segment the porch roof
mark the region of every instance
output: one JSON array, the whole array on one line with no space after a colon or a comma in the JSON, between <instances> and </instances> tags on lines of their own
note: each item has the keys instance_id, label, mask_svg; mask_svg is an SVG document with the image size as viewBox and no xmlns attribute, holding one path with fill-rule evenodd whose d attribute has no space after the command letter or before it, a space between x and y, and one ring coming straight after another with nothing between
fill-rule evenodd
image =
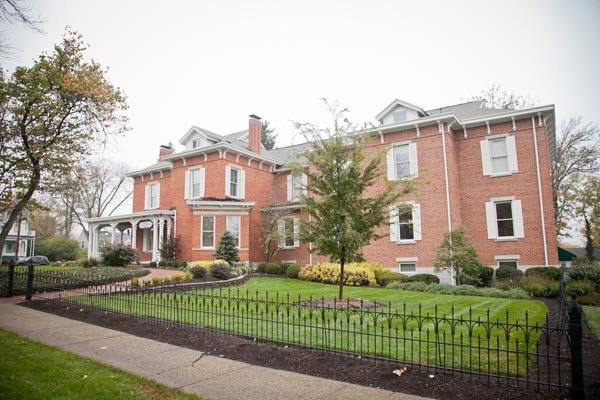
<instances>
[{"instance_id":1,"label":"porch roof","mask_svg":"<svg viewBox=\"0 0 600 400\"><path fill-rule=\"evenodd\" d=\"M159 209L155 210L151 210L140 212L122 215L90 218L86 221L90 224L114 223L127 222L134 220L138 221L154 217L158 217L175 216L175 210L162 210Z\"/></svg>"}]
</instances>

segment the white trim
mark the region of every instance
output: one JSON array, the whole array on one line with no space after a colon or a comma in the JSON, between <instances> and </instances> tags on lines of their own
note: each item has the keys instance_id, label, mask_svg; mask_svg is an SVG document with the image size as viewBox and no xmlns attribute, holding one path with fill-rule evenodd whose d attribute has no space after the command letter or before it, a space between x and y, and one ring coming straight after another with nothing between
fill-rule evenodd
<instances>
[{"instance_id":1,"label":"white trim","mask_svg":"<svg viewBox=\"0 0 600 400\"><path fill-rule=\"evenodd\" d=\"M505 261L508 260L520 260L520 255L497 255L496 257L495 255L495 260Z\"/></svg>"},{"instance_id":2,"label":"white trim","mask_svg":"<svg viewBox=\"0 0 600 400\"><path fill-rule=\"evenodd\" d=\"M200 237L200 249L203 250L214 250L216 247L216 215L212 214L202 214L201 216ZM204 224L204 217L212 217L213 219L212 229L213 237L213 245L211 246L204 246L203 242Z\"/></svg>"},{"instance_id":3,"label":"white trim","mask_svg":"<svg viewBox=\"0 0 600 400\"><path fill-rule=\"evenodd\" d=\"M445 134L444 135L443 121L439 127L442 138L444 169L445 184L446 198L447 216L448 222L448 231L451 232L452 230L451 215L450 200L449 187L448 168L446 151Z\"/></svg>"},{"instance_id":4,"label":"white trim","mask_svg":"<svg viewBox=\"0 0 600 400\"><path fill-rule=\"evenodd\" d=\"M283 260L282 259L281 264L296 264L296 260L295 259L293 260Z\"/></svg>"},{"instance_id":5,"label":"white trim","mask_svg":"<svg viewBox=\"0 0 600 400\"><path fill-rule=\"evenodd\" d=\"M190 200L186 201L186 203L189 207L198 209L199 208L206 210L237 210L246 212L254 207L256 203L254 202L217 201Z\"/></svg>"},{"instance_id":6,"label":"white trim","mask_svg":"<svg viewBox=\"0 0 600 400\"><path fill-rule=\"evenodd\" d=\"M418 257L398 257L400 258L396 258L396 262L415 262L415 264L418 260Z\"/></svg>"},{"instance_id":7,"label":"white trim","mask_svg":"<svg viewBox=\"0 0 600 400\"><path fill-rule=\"evenodd\" d=\"M540 207L541 224L543 244L544 248L544 252L545 266L548 266L548 253L546 236L545 223L544 208L542 190L540 170L539 159L538 147L537 142L537 133L535 123L535 117L532 116L533 135L534 143L534 149L536 164L536 168L538 188L538 192Z\"/></svg>"}]
</instances>

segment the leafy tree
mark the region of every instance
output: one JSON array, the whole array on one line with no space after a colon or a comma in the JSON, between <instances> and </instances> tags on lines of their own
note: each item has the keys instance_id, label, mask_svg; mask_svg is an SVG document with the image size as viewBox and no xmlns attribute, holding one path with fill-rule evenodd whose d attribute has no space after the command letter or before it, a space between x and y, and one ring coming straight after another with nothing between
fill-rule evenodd
<instances>
[{"instance_id":1,"label":"leafy tree","mask_svg":"<svg viewBox=\"0 0 600 400\"><path fill-rule=\"evenodd\" d=\"M36 241L35 250L37 255L44 255L51 261L64 261L77 260L79 253L79 247L76 240L72 240L62 237L52 237L39 240Z\"/></svg>"},{"instance_id":2,"label":"leafy tree","mask_svg":"<svg viewBox=\"0 0 600 400\"><path fill-rule=\"evenodd\" d=\"M214 256L215 259L219 260L223 260L227 261L231 265L232 265L240 260L234 237L233 237L229 231L225 230L221 236L219 245Z\"/></svg>"},{"instance_id":3,"label":"leafy tree","mask_svg":"<svg viewBox=\"0 0 600 400\"><path fill-rule=\"evenodd\" d=\"M277 135L273 133L275 131L269 126L269 122L265 120L262 124L261 129L261 142L263 146L264 146L266 150L271 150L275 148L275 142Z\"/></svg>"},{"instance_id":4,"label":"leafy tree","mask_svg":"<svg viewBox=\"0 0 600 400\"><path fill-rule=\"evenodd\" d=\"M535 106L535 103L529 96L516 93L505 89L498 83L493 83L490 87L483 90L477 95L473 96L468 99L470 101L483 101L487 108L514 109L523 109Z\"/></svg>"},{"instance_id":5,"label":"leafy tree","mask_svg":"<svg viewBox=\"0 0 600 400\"><path fill-rule=\"evenodd\" d=\"M126 108L125 98L120 90L109 83L101 66L96 61L86 62L83 58L85 48L80 35L68 30L61 44L56 45L52 53L41 55L32 67L18 67L8 79L0 72L0 212L7 212L8 218L0 233L0 249L2 249L8 233L19 216L38 190L51 188L80 158L88 153L92 144L99 141L104 143L115 134L124 132L126 128L126 118L122 113Z\"/></svg>"},{"instance_id":6,"label":"leafy tree","mask_svg":"<svg viewBox=\"0 0 600 400\"><path fill-rule=\"evenodd\" d=\"M373 191L377 194L367 196L370 187L382 181L382 159L384 152L368 152L365 148L366 142L372 139L364 129L358 129L346 119L347 110L324 101L333 118L333 128L322 129L310 123L295 123L296 130L310 143L310 149L302 155L308 160L308 170L299 164L291 166L298 173L303 172L307 174L306 195L301 195L300 200L309 219L301 222L301 241L314 243L318 254L331 256L332 261L340 263L339 298L343 299L343 285L344 267L347 263L363 260L362 248L372 240L380 238L377 229L387 222L389 207L403 195L413 190L414 182L408 181L401 187L397 187L391 182L385 181L386 189Z\"/></svg>"},{"instance_id":7,"label":"leafy tree","mask_svg":"<svg viewBox=\"0 0 600 400\"><path fill-rule=\"evenodd\" d=\"M30 213L28 220L30 230L34 230L36 233L36 240L38 240L38 245L40 239L44 239L57 236L57 221L56 217L52 213L47 210L42 209L38 209Z\"/></svg>"},{"instance_id":8,"label":"leafy tree","mask_svg":"<svg viewBox=\"0 0 600 400\"><path fill-rule=\"evenodd\" d=\"M167 261L176 260L178 255L180 251L179 248L179 237L172 236L162 243L159 250L161 255L161 259Z\"/></svg>"},{"instance_id":9,"label":"leafy tree","mask_svg":"<svg viewBox=\"0 0 600 400\"><path fill-rule=\"evenodd\" d=\"M279 229L279 224L282 219L293 214L293 210L283 208L270 207L272 208L266 208L261 210L261 221L259 225L259 229L261 234L261 246L266 263L270 262L280 249L279 245L281 233Z\"/></svg>"},{"instance_id":10,"label":"leafy tree","mask_svg":"<svg viewBox=\"0 0 600 400\"><path fill-rule=\"evenodd\" d=\"M464 278L470 277L479 280L480 271L483 267L479 261L477 253L463 227L458 227L457 229L445 233L443 241L437 249L437 255L434 260L434 264L436 271L443 270L450 270L458 284L466 283Z\"/></svg>"}]
</instances>

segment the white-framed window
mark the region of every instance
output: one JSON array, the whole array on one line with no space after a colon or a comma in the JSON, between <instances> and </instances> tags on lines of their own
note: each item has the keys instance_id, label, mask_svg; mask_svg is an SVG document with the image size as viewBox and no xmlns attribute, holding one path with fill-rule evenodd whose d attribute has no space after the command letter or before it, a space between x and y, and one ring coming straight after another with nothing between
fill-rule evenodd
<instances>
[{"instance_id":1,"label":"white-framed window","mask_svg":"<svg viewBox=\"0 0 600 400\"><path fill-rule=\"evenodd\" d=\"M192 140L192 149L199 148L200 146L200 142L201 142L199 138L197 138Z\"/></svg>"},{"instance_id":2,"label":"white-framed window","mask_svg":"<svg viewBox=\"0 0 600 400\"><path fill-rule=\"evenodd\" d=\"M396 260L397 264L398 272L405 273L409 273L416 272L417 270L416 263L417 265L417 258L415 257L409 257L407 258L397 258Z\"/></svg>"},{"instance_id":3,"label":"white-framed window","mask_svg":"<svg viewBox=\"0 0 600 400\"><path fill-rule=\"evenodd\" d=\"M215 249L215 227L216 217L213 215L203 215L201 221L201 248L206 249Z\"/></svg>"},{"instance_id":4,"label":"white-framed window","mask_svg":"<svg viewBox=\"0 0 600 400\"><path fill-rule=\"evenodd\" d=\"M16 251L16 241L14 240L6 240L5 243L5 247L4 254L7 254L14 255Z\"/></svg>"},{"instance_id":5,"label":"white-framed window","mask_svg":"<svg viewBox=\"0 0 600 400\"><path fill-rule=\"evenodd\" d=\"M149 210L150 209L155 209L159 208L160 200L160 182L153 182L155 183L150 183L146 185L145 192L145 209Z\"/></svg>"},{"instance_id":6,"label":"white-framed window","mask_svg":"<svg viewBox=\"0 0 600 400\"><path fill-rule=\"evenodd\" d=\"M500 176L509 175L518 171L518 166L516 150L516 142L514 136L502 135L495 135L485 139L480 142L482 161L483 175L490 176Z\"/></svg>"},{"instance_id":7,"label":"white-framed window","mask_svg":"<svg viewBox=\"0 0 600 400\"><path fill-rule=\"evenodd\" d=\"M506 198L501 198L493 199L485 204L486 208L486 214L488 234L488 238L497 240L523 238L524 234L521 200L516 200L512 197Z\"/></svg>"},{"instance_id":8,"label":"white-framed window","mask_svg":"<svg viewBox=\"0 0 600 400\"><path fill-rule=\"evenodd\" d=\"M391 181L409 178L413 178L418 176L417 145L416 143L398 143L400 144L395 144L388 150L386 155L387 167L387 178Z\"/></svg>"},{"instance_id":9,"label":"white-framed window","mask_svg":"<svg viewBox=\"0 0 600 400\"><path fill-rule=\"evenodd\" d=\"M498 267L507 267L515 269L515 270L518 269L518 260L510 260L506 259L508 260L499 260L498 263Z\"/></svg>"},{"instance_id":10,"label":"white-framed window","mask_svg":"<svg viewBox=\"0 0 600 400\"><path fill-rule=\"evenodd\" d=\"M185 172L185 199L195 199L204 197L205 193L205 168L201 167L191 168Z\"/></svg>"},{"instance_id":11,"label":"white-framed window","mask_svg":"<svg viewBox=\"0 0 600 400\"><path fill-rule=\"evenodd\" d=\"M284 249L289 248L295 248L299 247L299 219L295 217L287 217L278 221L278 229L279 247Z\"/></svg>"},{"instance_id":12,"label":"white-framed window","mask_svg":"<svg viewBox=\"0 0 600 400\"><path fill-rule=\"evenodd\" d=\"M148 228L143 230L143 252L152 252L153 250L153 240L154 232L153 228Z\"/></svg>"},{"instance_id":13,"label":"white-framed window","mask_svg":"<svg viewBox=\"0 0 600 400\"><path fill-rule=\"evenodd\" d=\"M390 207L390 241L398 243L413 243L418 240L422 240L420 205L413 202L410 202Z\"/></svg>"},{"instance_id":14,"label":"white-framed window","mask_svg":"<svg viewBox=\"0 0 600 400\"><path fill-rule=\"evenodd\" d=\"M298 201L302 195L306 195L307 175L303 173L301 174L289 174L287 177L287 201Z\"/></svg>"},{"instance_id":15,"label":"white-framed window","mask_svg":"<svg viewBox=\"0 0 600 400\"><path fill-rule=\"evenodd\" d=\"M406 110L401 110L403 111L397 111L393 113L393 122L396 123L402 122L407 120L407 115Z\"/></svg>"},{"instance_id":16,"label":"white-framed window","mask_svg":"<svg viewBox=\"0 0 600 400\"><path fill-rule=\"evenodd\" d=\"M226 196L243 199L245 196L245 171L242 169L228 165L226 169L225 190Z\"/></svg>"},{"instance_id":17,"label":"white-framed window","mask_svg":"<svg viewBox=\"0 0 600 400\"><path fill-rule=\"evenodd\" d=\"M234 239L237 248L239 248L241 244L240 241L240 236L241 216L237 215L230 216L232 215L226 217L226 229L230 232Z\"/></svg>"}]
</instances>

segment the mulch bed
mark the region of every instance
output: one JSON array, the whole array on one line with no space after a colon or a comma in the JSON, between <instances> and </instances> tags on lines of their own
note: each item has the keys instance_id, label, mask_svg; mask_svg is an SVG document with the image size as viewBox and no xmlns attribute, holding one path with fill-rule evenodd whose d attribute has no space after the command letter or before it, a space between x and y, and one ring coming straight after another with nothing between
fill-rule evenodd
<instances>
[{"instance_id":1,"label":"mulch bed","mask_svg":"<svg viewBox=\"0 0 600 400\"><path fill-rule=\"evenodd\" d=\"M128 318L103 311L83 309L57 301L40 300L22 304L28 307L66 317L166 343L197 350L213 355L257 365L394 391L439 399L549 399L570 399L570 393L543 392L539 393L525 390L523 383L518 387L508 386L504 383L487 382L487 378L481 376L481 383L476 376L430 370L426 367L409 367L400 377L393 374L392 371L403 366L398 363L377 362L366 359L292 347L263 343L222 333L216 333L170 325L159 324ZM600 345L593 338L589 329L585 323L584 332L584 364L587 399L600 398ZM556 301L547 302L550 315L556 315L559 306Z\"/></svg>"}]
</instances>

